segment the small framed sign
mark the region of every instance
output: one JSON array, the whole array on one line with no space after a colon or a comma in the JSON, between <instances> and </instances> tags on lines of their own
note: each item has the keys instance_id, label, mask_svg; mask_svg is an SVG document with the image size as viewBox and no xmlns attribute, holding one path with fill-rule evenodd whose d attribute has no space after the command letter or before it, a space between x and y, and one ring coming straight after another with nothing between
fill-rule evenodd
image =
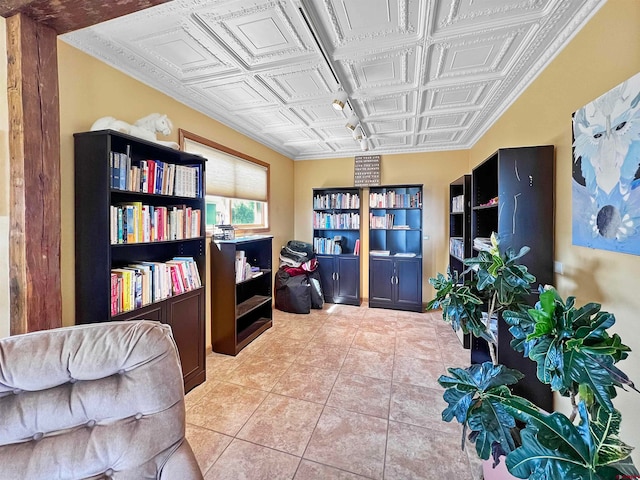
<instances>
[{"instance_id":1,"label":"small framed sign","mask_svg":"<svg viewBox=\"0 0 640 480\"><path fill-rule=\"evenodd\" d=\"M355 156L354 169L354 187L380 186L380 155L363 155L361 156Z\"/></svg>"}]
</instances>

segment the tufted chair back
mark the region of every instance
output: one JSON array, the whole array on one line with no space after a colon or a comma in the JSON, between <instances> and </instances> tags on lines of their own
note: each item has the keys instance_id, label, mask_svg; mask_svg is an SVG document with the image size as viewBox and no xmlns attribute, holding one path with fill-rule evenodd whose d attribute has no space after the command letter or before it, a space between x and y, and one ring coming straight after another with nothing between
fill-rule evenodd
<instances>
[{"instance_id":1,"label":"tufted chair back","mask_svg":"<svg viewBox=\"0 0 640 480\"><path fill-rule=\"evenodd\" d=\"M183 381L177 350L169 326L150 321L114 322L77 326L36 332L0 339L0 480L110 479L119 480L140 480L147 479L180 480L202 479L202 475L185 436L185 415Z\"/></svg>"}]
</instances>

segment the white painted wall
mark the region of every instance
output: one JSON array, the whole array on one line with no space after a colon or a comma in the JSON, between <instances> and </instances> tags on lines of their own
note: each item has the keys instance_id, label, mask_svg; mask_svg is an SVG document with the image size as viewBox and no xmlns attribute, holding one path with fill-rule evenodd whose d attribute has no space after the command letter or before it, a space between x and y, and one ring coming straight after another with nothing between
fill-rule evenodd
<instances>
[{"instance_id":1,"label":"white painted wall","mask_svg":"<svg viewBox=\"0 0 640 480\"><path fill-rule=\"evenodd\" d=\"M8 336L10 331L9 262L9 188L10 184L9 177L8 119L8 100L6 93L0 96L0 338ZM7 92L7 69L6 46L6 20L0 16L0 92Z\"/></svg>"}]
</instances>

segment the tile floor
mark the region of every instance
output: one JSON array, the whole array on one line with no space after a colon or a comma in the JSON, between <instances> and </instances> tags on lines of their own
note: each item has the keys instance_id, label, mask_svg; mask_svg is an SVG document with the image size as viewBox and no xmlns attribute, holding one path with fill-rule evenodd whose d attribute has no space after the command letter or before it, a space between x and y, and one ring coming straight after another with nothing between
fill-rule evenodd
<instances>
[{"instance_id":1,"label":"tile floor","mask_svg":"<svg viewBox=\"0 0 640 480\"><path fill-rule=\"evenodd\" d=\"M235 357L213 354L207 356L207 382L187 394L187 436L207 480L255 480L456 479L479 478L479 468L473 449L468 456L460 450L461 430L458 424L442 422L440 414L445 405L437 379L448 366L466 366L469 356L449 327L438 314L405 312L328 304L324 308L303 316L274 310L274 325Z\"/></svg>"}]
</instances>

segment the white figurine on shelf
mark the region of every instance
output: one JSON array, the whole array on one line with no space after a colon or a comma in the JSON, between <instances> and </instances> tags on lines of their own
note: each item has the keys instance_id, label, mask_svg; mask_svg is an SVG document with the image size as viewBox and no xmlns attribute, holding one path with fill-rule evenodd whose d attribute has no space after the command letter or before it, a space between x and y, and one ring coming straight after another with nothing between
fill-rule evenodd
<instances>
[{"instance_id":1,"label":"white figurine on shelf","mask_svg":"<svg viewBox=\"0 0 640 480\"><path fill-rule=\"evenodd\" d=\"M173 127L172 123L166 114L153 113L136 121L133 125L110 116L102 117L95 121L91 127L90 131L102 130L109 129L124 133L176 149L180 146L175 142L158 140L155 134L169 135Z\"/></svg>"}]
</instances>

